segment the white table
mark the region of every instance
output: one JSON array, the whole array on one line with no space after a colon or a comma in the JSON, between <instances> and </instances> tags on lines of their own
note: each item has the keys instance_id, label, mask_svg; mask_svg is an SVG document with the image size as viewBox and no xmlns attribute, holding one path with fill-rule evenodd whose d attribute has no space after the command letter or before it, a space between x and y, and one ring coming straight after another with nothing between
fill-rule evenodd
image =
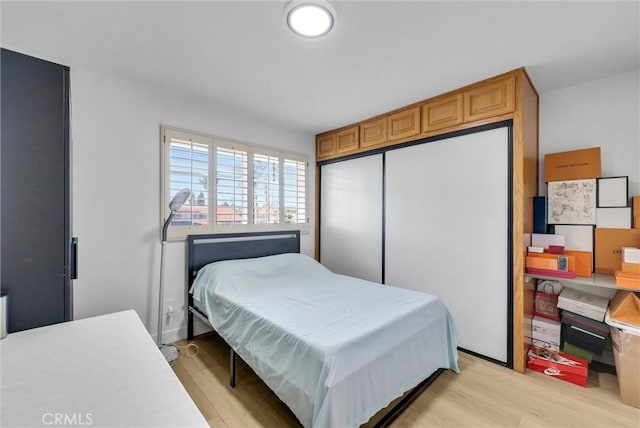
<instances>
[{"instance_id":1,"label":"white table","mask_svg":"<svg viewBox=\"0 0 640 428\"><path fill-rule=\"evenodd\" d=\"M207 423L158 349L136 313L131 310L14 333L0 340L0 427L67 426L118 427L124 426L137 427L150 426L208 427Z\"/></svg>"}]
</instances>

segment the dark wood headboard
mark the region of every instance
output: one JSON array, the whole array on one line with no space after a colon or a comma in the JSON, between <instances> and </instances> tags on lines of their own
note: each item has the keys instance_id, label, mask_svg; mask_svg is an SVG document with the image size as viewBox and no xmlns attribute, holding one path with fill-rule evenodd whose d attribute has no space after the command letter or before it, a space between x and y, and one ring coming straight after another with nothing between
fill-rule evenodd
<instances>
[{"instance_id":1,"label":"dark wood headboard","mask_svg":"<svg viewBox=\"0 0 640 428\"><path fill-rule=\"evenodd\" d=\"M190 288L199 270L206 265L213 262L225 260L253 258L285 253L300 253L300 231L275 231L273 232L235 233L227 234L189 235L187 239L188 290Z\"/></svg>"}]
</instances>

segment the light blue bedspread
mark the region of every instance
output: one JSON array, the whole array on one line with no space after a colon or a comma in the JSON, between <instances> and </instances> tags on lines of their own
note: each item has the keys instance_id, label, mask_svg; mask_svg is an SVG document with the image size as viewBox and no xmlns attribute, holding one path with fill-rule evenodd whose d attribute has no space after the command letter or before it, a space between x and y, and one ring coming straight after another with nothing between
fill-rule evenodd
<instances>
[{"instance_id":1,"label":"light blue bedspread","mask_svg":"<svg viewBox=\"0 0 640 428\"><path fill-rule=\"evenodd\" d=\"M333 273L311 258L300 254L283 254L255 259L234 260L212 263L199 272L191 291L215 329L293 412L305 427L355 427L365 422L379 410L440 368L452 369L458 373L457 356L458 334L454 323L444 304L435 296L410 290L378 284Z\"/></svg>"}]
</instances>

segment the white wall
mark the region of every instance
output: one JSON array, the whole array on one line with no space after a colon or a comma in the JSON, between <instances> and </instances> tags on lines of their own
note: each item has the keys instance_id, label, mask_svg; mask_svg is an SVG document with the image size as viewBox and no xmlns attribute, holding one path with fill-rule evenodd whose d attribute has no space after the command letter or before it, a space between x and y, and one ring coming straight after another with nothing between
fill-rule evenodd
<instances>
[{"instance_id":1,"label":"white wall","mask_svg":"<svg viewBox=\"0 0 640 428\"><path fill-rule=\"evenodd\" d=\"M164 124L242 141L307 153L311 165L315 165L315 139L313 135L278 128L264 124L182 94L173 93L168 89L130 80L69 64L71 68L73 235L79 237L79 278L74 283L74 315L76 319L134 308L152 334L157 331L157 301L160 261L160 153L159 126ZM186 250L184 242L167 243L167 258L165 299L175 299L176 313L170 325L164 326L165 342L186 336L185 289ZM314 235L312 225L309 233L302 235L301 246L305 254L313 255ZM310 225L314 224L314 171L310 169Z\"/></svg>"},{"instance_id":2,"label":"white wall","mask_svg":"<svg viewBox=\"0 0 640 428\"><path fill-rule=\"evenodd\" d=\"M602 176L629 176L629 196L640 195L640 76L639 69L603 79L540 95L539 152L540 156L539 173L540 194L546 194L546 186L544 182L544 154L600 146L601 152Z\"/></svg>"}]
</instances>

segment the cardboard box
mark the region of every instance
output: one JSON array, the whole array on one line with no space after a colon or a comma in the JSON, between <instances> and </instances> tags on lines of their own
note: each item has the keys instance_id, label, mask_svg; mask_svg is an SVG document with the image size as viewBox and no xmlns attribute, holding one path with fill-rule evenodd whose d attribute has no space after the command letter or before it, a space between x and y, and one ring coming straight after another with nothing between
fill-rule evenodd
<instances>
[{"instance_id":1,"label":"cardboard box","mask_svg":"<svg viewBox=\"0 0 640 428\"><path fill-rule=\"evenodd\" d=\"M581 386L586 387L588 374L588 364L587 360L560 352L554 352L535 347L532 347L528 353L527 367L551 377L566 381Z\"/></svg>"},{"instance_id":2,"label":"cardboard box","mask_svg":"<svg viewBox=\"0 0 640 428\"><path fill-rule=\"evenodd\" d=\"M640 408L640 336L629 333L611 326L611 333L615 364L620 392L620 399L623 403Z\"/></svg>"},{"instance_id":3,"label":"cardboard box","mask_svg":"<svg viewBox=\"0 0 640 428\"><path fill-rule=\"evenodd\" d=\"M551 245L565 246L564 236L557 234L539 234L535 233L531 235L531 246L536 247L548 248L550 244Z\"/></svg>"},{"instance_id":4,"label":"cardboard box","mask_svg":"<svg viewBox=\"0 0 640 428\"><path fill-rule=\"evenodd\" d=\"M618 207L616 208L596 208L596 227L601 228L631 228L631 207Z\"/></svg>"},{"instance_id":5,"label":"cardboard box","mask_svg":"<svg viewBox=\"0 0 640 428\"><path fill-rule=\"evenodd\" d=\"M574 279L575 277L575 273L571 271L565 271L545 269L533 268L526 268L526 273L536 276L541 277L550 277L557 278Z\"/></svg>"},{"instance_id":6,"label":"cardboard box","mask_svg":"<svg viewBox=\"0 0 640 428\"><path fill-rule=\"evenodd\" d=\"M554 225L553 227L556 234L564 236L565 248L567 250L572 250L593 252L594 229L593 225Z\"/></svg>"},{"instance_id":7,"label":"cardboard box","mask_svg":"<svg viewBox=\"0 0 640 428\"><path fill-rule=\"evenodd\" d=\"M633 228L635 228L640 229L640 196L633 196L632 199L632 204L633 210L632 208L633 222Z\"/></svg>"},{"instance_id":8,"label":"cardboard box","mask_svg":"<svg viewBox=\"0 0 640 428\"><path fill-rule=\"evenodd\" d=\"M603 322L598 322L568 311L562 311L562 335L565 341L596 354L600 354L604 351L609 335L609 326Z\"/></svg>"},{"instance_id":9,"label":"cardboard box","mask_svg":"<svg viewBox=\"0 0 640 428\"><path fill-rule=\"evenodd\" d=\"M564 340L562 349L564 353L574 356L586 359L590 365L592 361L595 354L585 349L581 348Z\"/></svg>"},{"instance_id":10,"label":"cardboard box","mask_svg":"<svg viewBox=\"0 0 640 428\"><path fill-rule=\"evenodd\" d=\"M619 229L595 228L595 272L602 273L614 274L615 271L619 270L622 259L622 247L640 247L640 229Z\"/></svg>"},{"instance_id":11,"label":"cardboard box","mask_svg":"<svg viewBox=\"0 0 640 428\"><path fill-rule=\"evenodd\" d=\"M553 270L557 270L558 268L557 256L552 258L542 257L536 257L545 253L539 253L537 254L532 254L527 256L525 260L525 267L530 268L544 269Z\"/></svg>"},{"instance_id":12,"label":"cardboard box","mask_svg":"<svg viewBox=\"0 0 640 428\"><path fill-rule=\"evenodd\" d=\"M632 247L622 247L622 262L627 263L633 263L640 264L640 248Z\"/></svg>"},{"instance_id":13,"label":"cardboard box","mask_svg":"<svg viewBox=\"0 0 640 428\"><path fill-rule=\"evenodd\" d=\"M564 288L558 299L558 308L564 309L597 321L603 322L608 305L609 300L605 298L581 291L569 288Z\"/></svg>"},{"instance_id":14,"label":"cardboard box","mask_svg":"<svg viewBox=\"0 0 640 428\"><path fill-rule=\"evenodd\" d=\"M564 254L555 254L546 252L548 253L531 253L527 255L525 262L526 262L525 267L530 268L553 270L559 270L558 258L564 256L568 262L566 271L575 272L575 256Z\"/></svg>"},{"instance_id":15,"label":"cardboard box","mask_svg":"<svg viewBox=\"0 0 640 428\"><path fill-rule=\"evenodd\" d=\"M586 251L580 251L566 250L564 255L572 256L574 259L574 271L576 276L591 277L593 270L593 253Z\"/></svg>"},{"instance_id":16,"label":"cardboard box","mask_svg":"<svg viewBox=\"0 0 640 428\"><path fill-rule=\"evenodd\" d=\"M640 229L640 215L635 215L637 216L634 216L633 224L633 228L638 229Z\"/></svg>"},{"instance_id":17,"label":"cardboard box","mask_svg":"<svg viewBox=\"0 0 640 428\"><path fill-rule=\"evenodd\" d=\"M546 234L548 230L547 219L547 201L545 196L533 196L533 216L534 228L533 232L539 234Z\"/></svg>"},{"instance_id":18,"label":"cardboard box","mask_svg":"<svg viewBox=\"0 0 640 428\"><path fill-rule=\"evenodd\" d=\"M601 208L606 207L628 207L629 200L628 191L628 176L619 176L617 177L605 177L598 179L597 188L597 207Z\"/></svg>"},{"instance_id":19,"label":"cardboard box","mask_svg":"<svg viewBox=\"0 0 640 428\"><path fill-rule=\"evenodd\" d=\"M631 273L640 274L640 264L638 263L628 263L622 262L620 271L624 273Z\"/></svg>"},{"instance_id":20,"label":"cardboard box","mask_svg":"<svg viewBox=\"0 0 640 428\"><path fill-rule=\"evenodd\" d=\"M546 154L544 160L544 181L548 182L570 180L597 178L601 177L601 154L600 147L557 153Z\"/></svg>"},{"instance_id":21,"label":"cardboard box","mask_svg":"<svg viewBox=\"0 0 640 428\"><path fill-rule=\"evenodd\" d=\"M609 309L610 313L609 318L614 321L640 327L640 293L636 293L631 291L618 290L611 300Z\"/></svg>"},{"instance_id":22,"label":"cardboard box","mask_svg":"<svg viewBox=\"0 0 640 428\"><path fill-rule=\"evenodd\" d=\"M640 274L636 273L627 273L620 271L615 272L616 285L620 287L632 288L636 288L640 291Z\"/></svg>"},{"instance_id":23,"label":"cardboard box","mask_svg":"<svg viewBox=\"0 0 640 428\"><path fill-rule=\"evenodd\" d=\"M560 349L561 326L560 322L544 318L536 315L532 320L532 341L533 345L544 349L548 349L554 351L559 351Z\"/></svg>"}]
</instances>

